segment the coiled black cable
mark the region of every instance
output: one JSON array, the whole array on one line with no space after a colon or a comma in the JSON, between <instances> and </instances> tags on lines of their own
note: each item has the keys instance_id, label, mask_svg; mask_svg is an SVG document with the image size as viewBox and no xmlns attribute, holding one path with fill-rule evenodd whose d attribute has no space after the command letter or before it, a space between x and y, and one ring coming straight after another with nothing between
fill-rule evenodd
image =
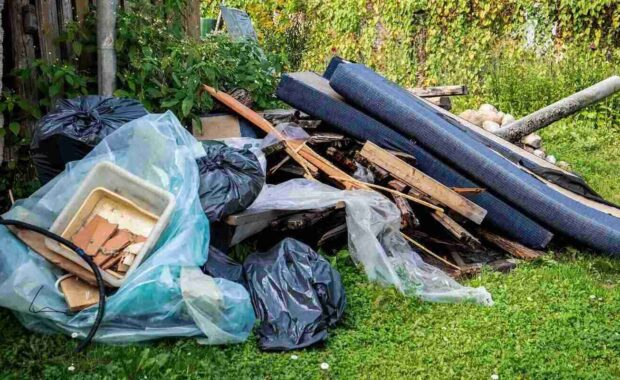
<instances>
[{"instance_id":1,"label":"coiled black cable","mask_svg":"<svg viewBox=\"0 0 620 380\"><path fill-rule=\"evenodd\" d=\"M76 349L76 352L80 352L86 348L91 342L99 327L103 318L105 310L105 285L99 269L90 256L86 254L83 250L70 241L49 231L34 225L20 221L3 219L0 215L0 225L12 226L33 231L51 239L69 248L81 257L89 266L93 271L98 286L99 296L98 309L94 323L85 339L80 343Z\"/></svg>"}]
</instances>

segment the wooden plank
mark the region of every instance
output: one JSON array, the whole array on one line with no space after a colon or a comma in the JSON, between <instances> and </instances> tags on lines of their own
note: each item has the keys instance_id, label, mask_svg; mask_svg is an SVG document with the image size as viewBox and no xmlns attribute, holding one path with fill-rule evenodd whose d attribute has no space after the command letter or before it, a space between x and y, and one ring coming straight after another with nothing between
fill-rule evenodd
<instances>
[{"instance_id":1,"label":"wooden plank","mask_svg":"<svg viewBox=\"0 0 620 380\"><path fill-rule=\"evenodd\" d=\"M545 254L543 252L531 249L513 241L493 233L488 230L480 229L480 234L483 239L503 250L513 256L525 260L533 260Z\"/></svg>"},{"instance_id":2,"label":"wooden plank","mask_svg":"<svg viewBox=\"0 0 620 380\"><path fill-rule=\"evenodd\" d=\"M58 0L59 4L60 28L60 32L65 33L67 29L68 24L74 21L73 15L72 0ZM72 54L72 47L70 42L63 45L65 50L64 50L66 54L66 58L70 58Z\"/></svg>"},{"instance_id":3,"label":"wooden plank","mask_svg":"<svg viewBox=\"0 0 620 380\"><path fill-rule=\"evenodd\" d=\"M433 97L423 98L424 101L431 103L444 109L448 111L452 110L452 103L450 98L448 97L442 96L440 97Z\"/></svg>"},{"instance_id":4,"label":"wooden plank","mask_svg":"<svg viewBox=\"0 0 620 380\"><path fill-rule=\"evenodd\" d=\"M443 86L427 87L421 88L419 87L407 89L412 93L420 97L434 97L449 96L466 95L468 94L468 90L467 86L463 85L450 85L448 86Z\"/></svg>"},{"instance_id":5,"label":"wooden plank","mask_svg":"<svg viewBox=\"0 0 620 380\"><path fill-rule=\"evenodd\" d=\"M91 271L53 251L48 248L45 243L45 238L41 235L35 232L27 230L20 230L16 228L9 228L13 234L33 251L41 256L54 265L70 273L77 275L78 277L91 284L96 285L97 283L94 275Z\"/></svg>"},{"instance_id":6,"label":"wooden plank","mask_svg":"<svg viewBox=\"0 0 620 380\"><path fill-rule=\"evenodd\" d=\"M369 161L386 170L391 173L394 177L402 181L428 195L463 216L477 224L481 223L486 215L486 210L467 199L418 170L369 141L368 140L360 152L360 154Z\"/></svg>"},{"instance_id":7,"label":"wooden plank","mask_svg":"<svg viewBox=\"0 0 620 380\"><path fill-rule=\"evenodd\" d=\"M461 241L469 245L481 245L480 241L459 224L450 217L444 213L434 212L430 215L456 238Z\"/></svg>"},{"instance_id":8,"label":"wooden plank","mask_svg":"<svg viewBox=\"0 0 620 380\"><path fill-rule=\"evenodd\" d=\"M75 0L75 12L78 23L83 24L84 20L86 16L90 10L90 7L89 0Z\"/></svg>"},{"instance_id":9,"label":"wooden plank","mask_svg":"<svg viewBox=\"0 0 620 380\"><path fill-rule=\"evenodd\" d=\"M99 302L99 292L98 287L88 283L75 276L64 278L60 283L60 287L70 310L74 312L82 310Z\"/></svg>"},{"instance_id":10,"label":"wooden plank","mask_svg":"<svg viewBox=\"0 0 620 380\"><path fill-rule=\"evenodd\" d=\"M56 40L59 36L58 13L57 5L55 0L35 0L35 3L39 25L38 36L39 34L39 46L42 59L49 63L56 63L60 57L60 50Z\"/></svg>"},{"instance_id":11,"label":"wooden plank","mask_svg":"<svg viewBox=\"0 0 620 380\"><path fill-rule=\"evenodd\" d=\"M451 189L460 194L464 196L470 195L468 196L470 196L479 194L485 191L487 189L481 188L469 188L451 187Z\"/></svg>"}]
</instances>

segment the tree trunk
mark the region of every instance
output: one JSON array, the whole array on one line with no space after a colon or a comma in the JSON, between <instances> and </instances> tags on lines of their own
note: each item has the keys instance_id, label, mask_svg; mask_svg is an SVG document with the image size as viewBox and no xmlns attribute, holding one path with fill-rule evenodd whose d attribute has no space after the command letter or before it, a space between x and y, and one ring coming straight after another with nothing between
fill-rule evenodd
<instances>
[{"instance_id":1,"label":"tree trunk","mask_svg":"<svg viewBox=\"0 0 620 380\"><path fill-rule=\"evenodd\" d=\"M551 124L556 121L573 114L584 108L605 98L619 91L620 89L620 77L616 76L612 76L594 85L563 99L541 109L501 128L495 134L511 142L519 141L523 137Z\"/></svg>"},{"instance_id":2,"label":"tree trunk","mask_svg":"<svg viewBox=\"0 0 620 380\"><path fill-rule=\"evenodd\" d=\"M97 0L97 41L98 63L98 86L100 95L108 96L112 96L115 89L116 79L116 55L114 45L116 34L116 22L117 0Z\"/></svg>"},{"instance_id":3,"label":"tree trunk","mask_svg":"<svg viewBox=\"0 0 620 380\"><path fill-rule=\"evenodd\" d=\"M186 0L186 4L183 13L182 11L183 19L183 26L187 36L193 39L198 40L200 37L200 8L201 0Z\"/></svg>"}]
</instances>

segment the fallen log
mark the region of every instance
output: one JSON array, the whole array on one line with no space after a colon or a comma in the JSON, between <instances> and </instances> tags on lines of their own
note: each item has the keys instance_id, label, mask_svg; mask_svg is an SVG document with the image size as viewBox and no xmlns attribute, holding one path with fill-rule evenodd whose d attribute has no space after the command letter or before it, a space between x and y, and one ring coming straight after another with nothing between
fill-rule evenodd
<instances>
[{"instance_id":1,"label":"fallen log","mask_svg":"<svg viewBox=\"0 0 620 380\"><path fill-rule=\"evenodd\" d=\"M530 134L559 120L573 114L586 107L612 95L620 90L620 77L616 76L612 76L594 85L547 106L501 128L495 132L496 135L512 142L518 141L525 136Z\"/></svg>"}]
</instances>

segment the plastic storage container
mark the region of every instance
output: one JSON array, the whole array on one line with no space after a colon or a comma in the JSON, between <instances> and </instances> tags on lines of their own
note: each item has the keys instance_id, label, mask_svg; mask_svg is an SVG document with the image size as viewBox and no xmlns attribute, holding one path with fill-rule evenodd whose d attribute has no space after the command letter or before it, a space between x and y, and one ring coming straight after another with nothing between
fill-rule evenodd
<instances>
[{"instance_id":1,"label":"plastic storage container","mask_svg":"<svg viewBox=\"0 0 620 380\"><path fill-rule=\"evenodd\" d=\"M175 198L171 193L151 184L119 167L109 162L103 162L96 165L86 177L74 195L54 222L50 230L69 240L83 226L96 215L100 215L111 223L118 224L120 229L125 229L148 238L139 252L138 252L130 268L122 277L118 277L106 271L101 271L103 279L111 286L120 287L124 281L146 257L155 245L169 221L175 205ZM46 245L52 250L90 270L87 264L72 251L50 239L46 239Z\"/></svg>"}]
</instances>

